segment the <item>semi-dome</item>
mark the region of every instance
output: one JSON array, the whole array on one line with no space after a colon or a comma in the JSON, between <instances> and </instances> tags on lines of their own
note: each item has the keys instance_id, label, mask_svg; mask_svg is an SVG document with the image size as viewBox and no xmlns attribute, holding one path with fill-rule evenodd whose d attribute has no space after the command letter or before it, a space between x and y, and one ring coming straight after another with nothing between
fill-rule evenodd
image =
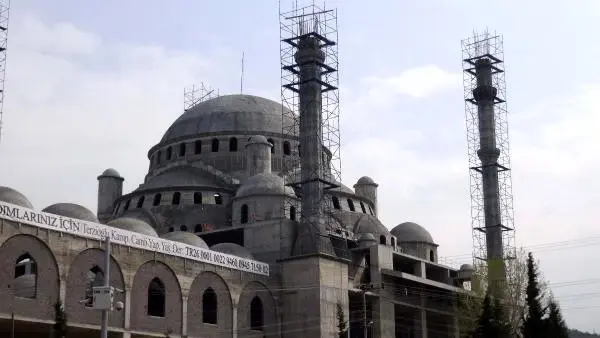
<instances>
[{"instance_id":1,"label":"semi-dome","mask_svg":"<svg viewBox=\"0 0 600 338\"><path fill-rule=\"evenodd\" d=\"M331 173L326 172L323 176L324 180L325 180L334 184L338 186L336 188L326 189L325 190L326 193L331 192L339 192L352 195L355 195L355 192L347 186L335 179ZM302 180L301 175L301 168L298 167L288 172L285 179L289 182L299 182Z\"/></svg>"},{"instance_id":2,"label":"semi-dome","mask_svg":"<svg viewBox=\"0 0 600 338\"><path fill-rule=\"evenodd\" d=\"M463 264L461 265L459 270L462 271L466 271L464 272L470 271L474 271L474 269L473 265L469 264Z\"/></svg>"},{"instance_id":3,"label":"semi-dome","mask_svg":"<svg viewBox=\"0 0 600 338\"><path fill-rule=\"evenodd\" d=\"M0 201L20 206L26 208L33 209L33 207L29 200L25 196L19 192L9 187L0 186Z\"/></svg>"},{"instance_id":4,"label":"semi-dome","mask_svg":"<svg viewBox=\"0 0 600 338\"><path fill-rule=\"evenodd\" d=\"M86 208L78 204L70 203L57 203L49 206L42 210L44 212L71 218L93 222L97 223L99 222L96 216L93 212Z\"/></svg>"},{"instance_id":5,"label":"semi-dome","mask_svg":"<svg viewBox=\"0 0 600 338\"><path fill-rule=\"evenodd\" d=\"M159 189L177 187L196 187L219 188L220 186L215 177L208 174L197 168L185 165L176 167L152 177L148 178L146 182L139 186L135 191L141 191L155 189Z\"/></svg>"},{"instance_id":6,"label":"semi-dome","mask_svg":"<svg viewBox=\"0 0 600 338\"><path fill-rule=\"evenodd\" d=\"M360 178L355 185L377 185L372 178L371 178L367 176L364 176Z\"/></svg>"},{"instance_id":7,"label":"semi-dome","mask_svg":"<svg viewBox=\"0 0 600 338\"><path fill-rule=\"evenodd\" d=\"M397 237L399 243L406 242L415 242L431 244L435 244L431 235L426 229L419 225L413 222L406 222L398 225L391 230L391 234Z\"/></svg>"},{"instance_id":8,"label":"semi-dome","mask_svg":"<svg viewBox=\"0 0 600 338\"><path fill-rule=\"evenodd\" d=\"M291 187L285 185L283 178L273 173L261 173L246 179L238 189L235 196L238 198L250 196L265 195L277 195L294 197L295 193Z\"/></svg>"},{"instance_id":9,"label":"semi-dome","mask_svg":"<svg viewBox=\"0 0 600 338\"><path fill-rule=\"evenodd\" d=\"M240 257L248 259L254 259L253 255L244 247L234 243L220 243L214 245L210 248L211 250Z\"/></svg>"},{"instance_id":10,"label":"semi-dome","mask_svg":"<svg viewBox=\"0 0 600 338\"><path fill-rule=\"evenodd\" d=\"M387 237L391 234L386 227L375 217L370 215L364 214L355 222L353 226L353 230L355 234L371 234L379 236L383 235Z\"/></svg>"},{"instance_id":11,"label":"semi-dome","mask_svg":"<svg viewBox=\"0 0 600 338\"><path fill-rule=\"evenodd\" d=\"M147 223L143 221L134 218L128 217L121 217L110 221L106 224L109 226L121 229L139 233L149 236L158 237L157 233L154 228L153 228Z\"/></svg>"},{"instance_id":12,"label":"semi-dome","mask_svg":"<svg viewBox=\"0 0 600 338\"><path fill-rule=\"evenodd\" d=\"M208 133L233 132L241 134L252 132L259 134L266 133L282 134L282 112L283 106L279 103L265 98L249 95L237 94L220 96L200 103L189 109L183 114L171 125L162 138L161 143ZM289 120L289 126L294 122Z\"/></svg>"},{"instance_id":13,"label":"semi-dome","mask_svg":"<svg viewBox=\"0 0 600 338\"><path fill-rule=\"evenodd\" d=\"M169 232L162 235L161 238L169 240L187 244L193 246L202 248L207 249L209 248L205 241L201 238L196 235L189 232L181 231L172 231L174 232Z\"/></svg>"}]
</instances>

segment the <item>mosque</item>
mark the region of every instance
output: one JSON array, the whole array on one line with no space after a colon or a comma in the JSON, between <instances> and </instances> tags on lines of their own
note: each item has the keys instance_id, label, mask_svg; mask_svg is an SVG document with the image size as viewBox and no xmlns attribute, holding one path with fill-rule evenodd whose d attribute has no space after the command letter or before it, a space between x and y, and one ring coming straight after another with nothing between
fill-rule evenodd
<instances>
[{"instance_id":1,"label":"mosque","mask_svg":"<svg viewBox=\"0 0 600 338\"><path fill-rule=\"evenodd\" d=\"M377 182L365 175L350 187L335 179L331 165L331 151L324 145L321 133L323 75L332 71L324 65L325 53L320 49L331 43L315 30L288 41L296 48L294 65L287 68L297 74L298 111L290 111L280 103L252 95L222 95L203 100L186 110L166 131L160 141L148 150L149 170L142 183L132 192L123 192L124 178L113 168L104 170L98 177L98 205L95 213L79 204L60 202L39 210L15 187L0 186L0 337L48 337L61 314L66 315L67 337L98 337L102 320L108 318L108 337L267 337L272 338L339 337L339 325L348 329L347 337L456 338L461 336L456 298L465 291L474 269L467 263L458 269L438 263L438 246L429 231L412 221L386 227L378 218ZM300 125L296 132L285 132L287 125Z\"/></svg>"}]
</instances>

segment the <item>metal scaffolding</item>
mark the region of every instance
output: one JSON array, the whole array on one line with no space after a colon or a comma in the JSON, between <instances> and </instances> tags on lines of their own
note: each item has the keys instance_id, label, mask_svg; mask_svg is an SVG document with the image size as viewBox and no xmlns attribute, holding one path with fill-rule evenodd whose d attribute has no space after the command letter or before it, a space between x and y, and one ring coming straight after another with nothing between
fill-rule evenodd
<instances>
[{"instance_id":1,"label":"metal scaffolding","mask_svg":"<svg viewBox=\"0 0 600 338\"><path fill-rule=\"evenodd\" d=\"M484 275L489 277L492 261L501 260L503 277L499 277L506 279L505 262L516 257L514 219L510 155L509 145L504 65L503 41L502 36L486 31L482 33L475 33L470 37L462 41L464 94L470 175L471 218L473 237L473 252L474 262ZM495 147L500 151L496 163L484 165L478 154L482 146L480 124L483 120L482 105L473 93L483 89L493 92L481 95L492 95L490 101L493 110L492 133L495 133ZM490 166L494 167L493 175L497 175L497 194L496 198L484 195L484 171ZM500 224L486 224L486 204L490 204L491 199L498 200ZM491 69L491 82L482 89L477 77L476 64L487 63ZM490 238L487 234L497 228L498 238L493 241L501 241L501 253L496 258L488 249Z\"/></svg>"},{"instance_id":2,"label":"metal scaffolding","mask_svg":"<svg viewBox=\"0 0 600 338\"><path fill-rule=\"evenodd\" d=\"M296 141L291 150L291 156L284 156L282 166L282 172L286 174L286 185L294 187L298 193L301 185L308 182L302 182L301 175L299 134L300 130L300 98L299 87L308 82L317 82L321 88L321 121L320 126L322 150L321 161L323 168L319 178L325 190L339 187L341 180L341 164L340 149L338 71L339 62L337 44L338 35L337 26L337 10L321 8L313 3L303 7L294 6L293 10L285 11L280 7L280 49L281 71L282 131L284 139ZM320 71L320 77L302 81L300 77L300 65L295 58L299 41L305 38L313 38L317 40L320 49L324 54L324 61L316 64ZM340 235L340 225L332 216L333 205L330 198L325 198L326 194L322 194L322 214L330 234L319 233L322 237L334 234ZM288 216L290 207L298 208L288 203L282 210Z\"/></svg>"},{"instance_id":3,"label":"metal scaffolding","mask_svg":"<svg viewBox=\"0 0 600 338\"><path fill-rule=\"evenodd\" d=\"M199 85L193 85L190 87L184 88L184 112L201 102L215 98L219 96L219 91L212 88L208 86L201 82Z\"/></svg>"},{"instance_id":4,"label":"metal scaffolding","mask_svg":"<svg viewBox=\"0 0 600 338\"><path fill-rule=\"evenodd\" d=\"M8 26L9 16L10 0L0 0L0 142L2 138L3 118L4 92L5 84L5 75L6 68L7 48Z\"/></svg>"}]
</instances>

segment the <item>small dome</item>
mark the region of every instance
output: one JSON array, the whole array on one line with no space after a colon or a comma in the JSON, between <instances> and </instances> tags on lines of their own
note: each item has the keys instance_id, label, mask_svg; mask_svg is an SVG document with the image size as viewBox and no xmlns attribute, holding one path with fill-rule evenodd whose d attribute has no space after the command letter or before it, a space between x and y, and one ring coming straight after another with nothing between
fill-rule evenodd
<instances>
[{"instance_id":1,"label":"small dome","mask_svg":"<svg viewBox=\"0 0 600 338\"><path fill-rule=\"evenodd\" d=\"M100 176L101 177L110 177L121 178L120 174L114 169L112 168L108 168L110 169L106 169Z\"/></svg>"},{"instance_id":2,"label":"small dome","mask_svg":"<svg viewBox=\"0 0 600 338\"><path fill-rule=\"evenodd\" d=\"M431 235L426 229L419 225L415 223L411 222L406 222L398 225L391 230L391 234L397 237L399 243L406 242L417 242L431 244L435 244Z\"/></svg>"},{"instance_id":3,"label":"small dome","mask_svg":"<svg viewBox=\"0 0 600 338\"><path fill-rule=\"evenodd\" d=\"M248 259L254 259L253 255L249 252L246 248L234 243L221 243L213 245L210 249L211 250L240 257Z\"/></svg>"},{"instance_id":4,"label":"small dome","mask_svg":"<svg viewBox=\"0 0 600 338\"><path fill-rule=\"evenodd\" d=\"M459 270L462 271L474 271L474 267L470 264L464 264L462 265L461 265Z\"/></svg>"},{"instance_id":5,"label":"small dome","mask_svg":"<svg viewBox=\"0 0 600 338\"><path fill-rule=\"evenodd\" d=\"M33 207L29 200L25 196L19 192L11 188L3 186L0 186L0 201L20 206L26 208L33 209Z\"/></svg>"},{"instance_id":6,"label":"small dome","mask_svg":"<svg viewBox=\"0 0 600 338\"><path fill-rule=\"evenodd\" d=\"M237 191L236 198L260 195L275 195L295 197L295 194L292 188L284 185L284 180L279 176L273 173L261 173L246 179Z\"/></svg>"},{"instance_id":7,"label":"small dome","mask_svg":"<svg viewBox=\"0 0 600 338\"><path fill-rule=\"evenodd\" d=\"M52 205L51 205L42 210L44 212L71 218L93 222L97 223L99 222L96 216L93 212L86 208L80 205L72 203L57 203Z\"/></svg>"},{"instance_id":8,"label":"small dome","mask_svg":"<svg viewBox=\"0 0 600 338\"><path fill-rule=\"evenodd\" d=\"M154 228L153 228L147 223L143 221L134 218L126 217L121 217L110 221L106 224L109 226L121 229L135 232L143 234L149 236L158 237L157 233Z\"/></svg>"},{"instance_id":9,"label":"small dome","mask_svg":"<svg viewBox=\"0 0 600 338\"><path fill-rule=\"evenodd\" d=\"M254 144L262 144L267 145L270 147L272 147L272 145L265 136L259 135L252 135L254 136L250 136L248 139L247 145Z\"/></svg>"},{"instance_id":10,"label":"small dome","mask_svg":"<svg viewBox=\"0 0 600 338\"><path fill-rule=\"evenodd\" d=\"M198 247L206 249L210 249L206 243L203 239L196 235L189 232L181 231L172 231L174 232L169 232L162 235L161 238L173 241L184 243L189 245Z\"/></svg>"},{"instance_id":11,"label":"small dome","mask_svg":"<svg viewBox=\"0 0 600 338\"><path fill-rule=\"evenodd\" d=\"M370 241L377 242L377 240L375 237L372 233L361 233L359 236L358 241L361 242L368 242Z\"/></svg>"},{"instance_id":12,"label":"small dome","mask_svg":"<svg viewBox=\"0 0 600 338\"><path fill-rule=\"evenodd\" d=\"M373 185L377 186L373 179L367 176L364 176L360 178L355 185Z\"/></svg>"}]
</instances>

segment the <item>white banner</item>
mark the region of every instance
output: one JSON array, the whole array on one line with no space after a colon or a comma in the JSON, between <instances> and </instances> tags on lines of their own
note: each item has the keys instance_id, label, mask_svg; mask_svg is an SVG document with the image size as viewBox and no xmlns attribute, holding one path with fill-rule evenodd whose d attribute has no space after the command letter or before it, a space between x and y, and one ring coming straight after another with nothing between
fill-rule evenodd
<instances>
[{"instance_id":1,"label":"white banner","mask_svg":"<svg viewBox=\"0 0 600 338\"><path fill-rule=\"evenodd\" d=\"M201 248L182 243L145 235L104 225L37 211L0 201L0 218L66 233L78 236L100 240L104 240L108 235L112 243L163 253L238 270L269 276L269 265L265 263Z\"/></svg>"}]
</instances>

